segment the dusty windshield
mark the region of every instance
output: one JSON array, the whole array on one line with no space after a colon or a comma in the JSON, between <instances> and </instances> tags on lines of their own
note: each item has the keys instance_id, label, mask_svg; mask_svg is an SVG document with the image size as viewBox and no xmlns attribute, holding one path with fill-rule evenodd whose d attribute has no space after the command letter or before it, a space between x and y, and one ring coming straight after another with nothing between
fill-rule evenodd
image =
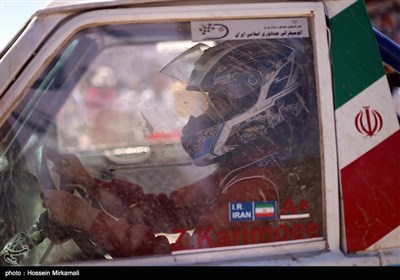
<instances>
[{"instance_id":1,"label":"dusty windshield","mask_svg":"<svg viewBox=\"0 0 400 280\"><path fill-rule=\"evenodd\" d=\"M92 27L81 31L74 36L42 74L1 128L2 137L0 230L1 262L5 265L55 264L72 261L177 254L195 249L229 248L277 244L290 244L306 240L323 239L322 182L319 121L315 78L313 45L308 18L278 19L279 27L272 21L255 20L243 23L256 29L250 33L239 30L231 35L219 36L232 24L229 20L214 26L196 22L111 25Z\"/></svg>"}]
</instances>

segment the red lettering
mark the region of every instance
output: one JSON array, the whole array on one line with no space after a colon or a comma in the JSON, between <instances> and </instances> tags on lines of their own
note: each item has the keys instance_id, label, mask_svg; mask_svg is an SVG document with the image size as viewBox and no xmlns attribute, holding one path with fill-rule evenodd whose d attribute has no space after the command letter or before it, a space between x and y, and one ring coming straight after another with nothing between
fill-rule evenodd
<instances>
[{"instance_id":1,"label":"red lettering","mask_svg":"<svg viewBox=\"0 0 400 280\"><path fill-rule=\"evenodd\" d=\"M222 230L218 232L217 233L217 246L228 246L232 245L231 243L230 236L230 232L227 230Z\"/></svg>"},{"instance_id":2,"label":"red lettering","mask_svg":"<svg viewBox=\"0 0 400 280\"><path fill-rule=\"evenodd\" d=\"M215 247L215 245L211 239L209 235L210 231L214 229L213 228L212 226L208 226L204 232L202 231L202 227L198 227L195 232L196 233L198 248L206 248L211 247ZM204 241L206 241L208 245L207 247L207 245L204 247L203 246Z\"/></svg>"},{"instance_id":3,"label":"red lettering","mask_svg":"<svg viewBox=\"0 0 400 280\"><path fill-rule=\"evenodd\" d=\"M268 238L267 237L267 242L272 242L273 240L273 231L271 227L270 226L266 226L265 228L264 226L263 235L264 239L266 234L267 234Z\"/></svg>"},{"instance_id":4,"label":"red lettering","mask_svg":"<svg viewBox=\"0 0 400 280\"><path fill-rule=\"evenodd\" d=\"M275 233L276 241L284 241L289 239L290 233L290 228L288 226L284 225L280 225L275 229ZM283 233L283 235L280 234Z\"/></svg>"},{"instance_id":5,"label":"red lettering","mask_svg":"<svg viewBox=\"0 0 400 280\"><path fill-rule=\"evenodd\" d=\"M301 200L297 207L301 212L305 212L309 209L309 205L307 201L303 199L304 200Z\"/></svg>"},{"instance_id":6,"label":"red lettering","mask_svg":"<svg viewBox=\"0 0 400 280\"><path fill-rule=\"evenodd\" d=\"M291 214L295 214L296 212L296 210L293 202L291 198L288 198L284 203L283 208L281 210L281 214L284 215Z\"/></svg>"},{"instance_id":7,"label":"red lettering","mask_svg":"<svg viewBox=\"0 0 400 280\"><path fill-rule=\"evenodd\" d=\"M294 224L292 228L292 234L291 234L293 239L300 239L304 238L304 226L301 224Z\"/></svg>"},{"instance_id":8,"label":"red lettering","mask_svg":"<svg viewBox=\"0 0 400 280\"><path fill-rule=\"evenodd\" d=\"M254 227L248 229L248 225L244 224L239 228L231 230L222 230L215 232L213 226L208 226L205 228L199 227L196 229L193 237L197 246L189 245L190 243L186 237L188 237L186 229L174 229L172 233L180 233L175 243L171 244L172 251L192 249L193 247L200 248L220 247L245 244L264 243L279 241L293 240L317 237L319 236L319 225L315 222L309 222L305 224L297 223L291 225L281 224L276 227L269 225L262 227Z\"/></svg>"},{"instance_id":9,"label":"red lettering","mask_svg":"<svg viewBox=\"0 0 400 280\"><path fill-rule=\"evenodd\" d=\"M273 232L271 227L270 226L266 226L263 228L258 227L250 229L251 235L251 243L264 243L265 241L265 235L267 235L267 242L272 242L273 240ZM256 237L256 233L258 233L258 239L254 238Z\"/></svg>"},{"instance_id":10,"label":"red lettering","mask_svg":"<svg viewBox=\"0 0 400 280\"><path fill-rule=\"evenodd\" d=\"M257 227L253 228L252 227L250 231L251 243L263 243L264 241L264 232L263 228ZM258 237L256 240L256 236L258 232Z\"/></svg>"},{"instance_id":11,"label":"red lettering","mask_svg":"<svg viewBox=\"0 0 400 280\"><path fill-rule=\"evenodd\" d=\"M306 235L308 238L317 237L319 236L319 227L317 223L315 222L308 222L306 225Z\"/></svg>"},{"instance_id":12,"label":"red lettering","mask_svg":"<svg viewBox=\"0 0 400 280\"><path fill-rule=\"evenodd\" d=\"M239 236L242 232L242 230L238 229L234 229L233 232L233 244L239 244L238 238L238 234Z\"/></svg>"},{"instance_id":13,"label":"red lettering","mask_svg":"<svg viewBox=\"0 0 400 280\"><path fill-rule=\"evenodd\" d=\"M248 232L246 223L244 223L241 229L234 229L233 232L233 244L248 244ZM239 239L242 234L242 238L243 237L241 240Z\"/></svg>"},{"instance_id":14,"label":"red lettering","mask_svg":"<svg viewBox=\"0 0 400 280\"><path fill-rule=\"evenodd\" d=\"M179 235L176 241L174 241L176 242L171 244L171 250L174 251L183 250L188 249L188 246L186 246L182 245L182 241L186 233L186 229L174 229L173 228L172 233L179 233Z\"/></svg>"},{"instance_id":15,"label":"red lettering","mask_svg":"<svg viewBox=\"0 0 400 280\"><path fill-rule=\"evenodd\" d=\"M248 232L247 225L245 222L242 227L243 227L243 231L244 241L243 239L244 244L248 244Z\"/></svg>"}]
</instances>

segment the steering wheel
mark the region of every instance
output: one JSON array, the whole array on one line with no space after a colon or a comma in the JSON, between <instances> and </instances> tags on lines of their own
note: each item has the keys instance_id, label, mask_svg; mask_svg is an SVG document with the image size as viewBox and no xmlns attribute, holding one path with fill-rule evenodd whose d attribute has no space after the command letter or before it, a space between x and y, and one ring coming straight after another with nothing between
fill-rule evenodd
<instances>
[{"instance_id":1,"label":"steering wheel","mask_svg":"<svg viewBox=\"0 0 400 280\"><path fill-rule=\"evenodd\" d=\"M42 190L59 190L74 193L78 192L79 196L91 204L89 197L85 194L83 189L71 183L70 178L60 175L60 183L58 189L50 172L49 161L58 166L66 163L64 157L56 150L47 146L42 145L37 149L35 163L38 180ZM52 242L61 243L65 242L70 239L73 239L78 246L82 251L86 257L93 259L94 258L104 258L106 251L100 246L91 241L88 235L78 230L62 226L53 222L48 217L46 210L41 217L41 226L47 238L51 236Z\"/></svg>"}]
</instances>

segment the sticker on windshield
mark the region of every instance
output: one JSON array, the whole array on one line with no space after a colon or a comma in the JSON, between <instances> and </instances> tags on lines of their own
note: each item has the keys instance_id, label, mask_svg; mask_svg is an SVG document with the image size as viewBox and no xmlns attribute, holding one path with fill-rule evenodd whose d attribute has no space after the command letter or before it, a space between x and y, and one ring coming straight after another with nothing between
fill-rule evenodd
<instances>
[{"instance_id":1,"label":"sticker on windshield","mask_svg":"<svg viewBox=\"0 0 400 280\"><path fill-rule=\"evenodd\" d=\"M229 220L233 222L239 221L241 222L245 221L264 220L276 220L276 201L266 201L258 202L252 201L254 202L229 202Z\"/></svg>"},{"instance_id":2,"label":"sticker on windshield","mask_svg":"<svg viewBox=\"0 0 400 280\"><path fill-rule=\"evenodd\" d=\"M282 18L280 19L267 19L245 20L234 20L212 21L195 21L191 22L192 41L213 40L237 40L260 39L298 38L302 38L309 37L308 23L306 18Z\"/></svg>"}]
</instances>

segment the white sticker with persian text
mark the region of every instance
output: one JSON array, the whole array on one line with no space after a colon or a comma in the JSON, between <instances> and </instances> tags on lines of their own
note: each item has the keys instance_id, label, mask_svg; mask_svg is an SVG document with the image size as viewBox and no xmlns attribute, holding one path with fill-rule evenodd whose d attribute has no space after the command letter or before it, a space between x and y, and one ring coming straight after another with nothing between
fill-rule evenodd
<instances>
[{"instance_id":1,"label":"white sticker with persian text","mask_svg":"<svg viewBox=\"0 0 400 280\"><path fill-rule=\"evenodd\" d=\"M296 38L309 37L308 20L304 18L289 18L269 19L235 20L207 21L195 21L191 22L192 41L215 40L238 40L261 39Z\"/></svg>"}]
</instances>

